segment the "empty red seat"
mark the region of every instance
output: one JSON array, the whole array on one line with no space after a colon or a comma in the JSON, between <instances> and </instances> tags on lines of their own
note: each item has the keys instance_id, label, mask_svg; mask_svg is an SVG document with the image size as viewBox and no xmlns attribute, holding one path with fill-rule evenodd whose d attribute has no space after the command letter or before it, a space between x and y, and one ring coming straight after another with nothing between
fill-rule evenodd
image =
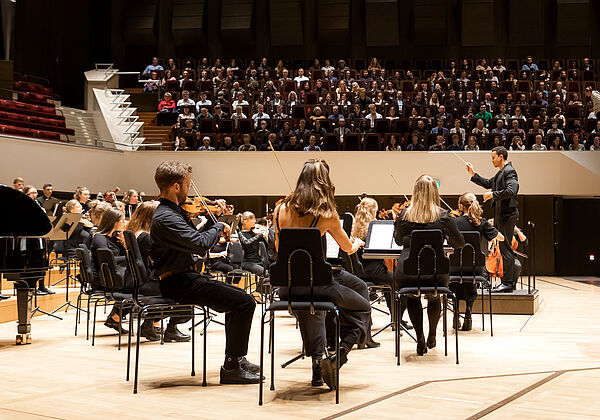
<instances>
[{"instance_id":1,"label":"empty red seat","mask_svg":"<svg viewBox=\"0 0 600 420\"><path fill-rule=\"evenodd\" d=\"M61 140L60 135L59 133L40 130L35 130L34 133L35 137L38 138L43 139L60 141Z\"/></svg>"}]
</instances>

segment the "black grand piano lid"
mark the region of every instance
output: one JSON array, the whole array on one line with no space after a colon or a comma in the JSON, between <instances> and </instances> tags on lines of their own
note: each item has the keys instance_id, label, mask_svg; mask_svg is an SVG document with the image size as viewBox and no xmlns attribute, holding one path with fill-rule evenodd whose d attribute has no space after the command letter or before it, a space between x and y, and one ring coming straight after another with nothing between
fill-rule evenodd
<instances>
[{"instance_id":1,"label":"black grand piano lid","mask_svg":"<svg viewBox=\"0 0 600 420\"><path fill-rule=\"evenodd\" d=\"M46 214L45 210L29 197L14 189L4 185L0 185L0 236L42 236L48 234L52 228L50 221Z\"/></svg>"}]
</instances>

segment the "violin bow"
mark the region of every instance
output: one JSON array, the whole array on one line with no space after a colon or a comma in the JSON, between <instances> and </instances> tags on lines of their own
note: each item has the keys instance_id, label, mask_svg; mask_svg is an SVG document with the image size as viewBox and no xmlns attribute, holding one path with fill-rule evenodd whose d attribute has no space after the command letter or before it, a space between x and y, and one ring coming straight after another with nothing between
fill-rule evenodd
<instances>
[{"instance_id":1,"label":"violin bow","mask_svg":"<svg viewBox=\"0 0 600 420\"><path fill-rule=\"evenodd\" d=\"M395 177L391 172L390 175L395 182L400 189L400 185L399 183ZM404 197L406 201L410 201L409 200L406 194L403 194Z\"/></svg>"},{"instance_id":2,"label":"violin bow","mask_svg":"<svg viewBox=\"0 0 600 420\"><path fill-rule=\"evenodd\" d=\"M205 209L213 222L214 223L218 223L218 221L215 216L209 209L204 199L200 193L199 192L195 184L191 178L190 179L190 184L192 187L197 197L199 197L202 204Z\"/></svg>"},{"instance_id":3,"label":"violin bow","mask_svg":"<svg viewBox=\"0 0 600 420\"><path fill-rule=\"evenodd\" d=\"M285 172L279 159L276 152L273 147L272 143L269 139L268 141L270 148L274 155L282 173L290 191L290 192L293 190Z\"/></svg>"}]
</instances>

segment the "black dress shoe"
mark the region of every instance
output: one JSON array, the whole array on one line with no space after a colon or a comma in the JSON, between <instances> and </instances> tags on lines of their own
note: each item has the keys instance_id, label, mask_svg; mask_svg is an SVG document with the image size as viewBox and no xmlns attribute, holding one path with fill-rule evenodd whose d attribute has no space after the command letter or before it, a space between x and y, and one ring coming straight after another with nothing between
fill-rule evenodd
<instances>
[{"instance_id":1,"label":"black dress shoe","mask_svg":"<svg viewBox=\"0 0 600 420\"><path fill-rule=\"evenodd\" d=\"M360 343L358 346L359 349L374 348L380 347L381 344L378 342L374 341L372 337L368 337L365 341L364 343Z\"/></svg>"},{"instance_id":2,"label":"black dress shoe","mask_svg":"<svg viewBox=\"0 0 600 420\"><path fill-rule=\"evenodd\" d=\"M324 383L321 368L321 363L322 359L320 358L313 358L312 361L312 376L311 385L315 387L318 387L323 385Z\"/></svg>"},{"instance_id":3,"label":"black dress shoe","mask_svg":"<svg viewBox=\"0 0 600 420\"><path fill-rule=\"evenodd\" d=\"M39 289L35 289L35 293L34 294L38 296L41 296L48 295L48 292L38 288Z\"/></svg>"},{"instance_id":4,"label":"black dress shoe","mask_svg":"<svg viewBox=\"0 0 600 420\"><path fill-rule=\"evenodd\" d=\"M108 318L105 322L104 325L117 331L118 333L123 334L127 334L130 332L129 331L121 327L119 323L112 318Z\"/></svg>"},{"instance_id":5,"label":"black dress shoe","mask_svg":"<svg viewBox=\"0 0 600 420\"><path fill-rule=\"evenodd\" d=\"M409 330L413 329L413 326L406 321L403 320L402 319L401 324L406 330Z\"/></svg>"},{"instance_id":6,"label":"black dress shoe","mask_svg":"<svg viewBox=\"0 0 600 420\"><path fill-rule=\"evenodd\" d=\"M502 283L502 284L492 290L492 292L497 293L508 293L512 291L512 286L513 285L509 284Z\"/></svg>"},{"instance_id":7,"label":"black dress shoe","mask_svg":"<svg viewBox=\"0 0 600 420\"><path fill-rule=\"evenodd\" d=\"M176 327L170 327L170 326L165 330L164 337L164 341L167 342L187 342L191 341L191 336L180 332Z\"/></svg>"},{"instance_id":8,"label":"black dress shoe","mask_svg":"<svg viewBox=\"0 0 600 420\"><path fill-rule=\"evenodd\" d=\"M259 366L248 361L245 357L241 357L239 360L239 364L242 368L251 373L255 374L259 374L260 370Z\"/></svg>"},{"instance_id":9,"label":"black dress shoe","mask_svg":"<svg viewBox=\"0 0 600 420\"><path fill-rule=\"evenodd\" d=\"M333 354L327 358L323 359L320 364L323 379L330 389L331 390L335 390L336 378L336 361L337 355ZM347 355L349 351L343 346L340 346L340 368L348 361Z\"/></svg>"},{"instance_id":10,"label":"black dress shoe","mask_svg":"<svg viewBox=\"0 0 600 420\"><path fill-rule=\"evenodd\" d=\"M160 335L159 330L152 325L154 324L150 321L144 321L141 328L141 333L140 335L150 341L159 341L160 339Z\"/></svg>"},{"instance_id":11,"label":"black dress shoe","mask_svg":"<svg viewBox=\"0 0 600 420\"><path fill-rule=\"evenodd\" d=\"M424 337L423 338L418 340L417 343L417 348L416 350L418 355L421 356L428 352L427 347Z\"/></svg>"},{"instance_id":12,"label":"black dress shoe","mask_svg":"<svg viewBox=\"0 0 600 420\"><path fill-rule=\"evenodd\" d=\"M0 300L3 300L10 299L11 296L4 295L0 295Z\"/></svg>"},{"instance_id":13,"label":"black dress shoe","mask_svg":"<svg viewBox=\"0 0 600 420\"><path fill-rule=\"evenodd\" d=\"M256 384L260 382L260 378L257 374L249 372L240 366L238 368L230 369L226 369L223 367L221 367L220 374L220 384Z\"/></svg>"},{"instance_id":14,"label":"black dress shoe","mask_svg":"<svg viewBox=\"0 0 600 420\"><path fill-rule=\"evenodd\" d=\"M434 334L429 334L427 340L427 347L430 349L436 347L436 335Z\"/></svg>"},{"instance_id":15,"label":"black dress shoe","mask_svg":"<svg viewBox=\"0 0 600 420\"><path fill-rule=\"evenodd\" d=\"M472 319L470 318L465 318L464 322L461 329L463 331L470 331L472 328Z\"/></svg>"},{"instance_id":16,"label":"black dress shoe","mask_svg":"<svg viewBox=\"0 0 600 420\"><path fill-rule=\"evenodd\" d=\"M47 295L52 294L53 294L57 293L47 288L38 288L38 291L41 292L42 292Z\"/></svg>"}]
</instances>

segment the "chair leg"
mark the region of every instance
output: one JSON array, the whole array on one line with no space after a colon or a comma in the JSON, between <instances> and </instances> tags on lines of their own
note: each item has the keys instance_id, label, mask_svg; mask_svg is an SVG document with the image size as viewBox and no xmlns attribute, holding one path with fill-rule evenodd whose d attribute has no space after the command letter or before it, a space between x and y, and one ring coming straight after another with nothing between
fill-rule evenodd
<instances>
[{"instance_id":1,"label":"chair leg","mask_svg":"<svg viewBox=\"0 0 600 420\"><path fill-rule=\"evenodd\" d=\"M266 311L263 310L261 318L261 325L260 344L259 367L259 376L261 379L259 382L259 400L258 402L259 406L263 406L263 382L262 380L264 368L264 329L265 317Z\"/></svg>"},{"instance_id":2,"label":"chair leg","mask_svg":"<svg viewBox=\"0 0 600 420\"><path fill-rule=\"evenodd\" d=\"M456 364L459 364L459 359L458 340L458 319L455 312L455 322L456 320L455 327L455 334L456 352ZM457 306L458 304L458 300L456 296L454 294L453 297L453 301L454 301Z\"/></svg>"},{"instance_id":3,"label":"chair leg","mask_svg":"<svg viewBox=\"0 0 600 420\"><path fill-rule=\"evenodd\" d=\"M119 328L121 331L122 327L123 317L122 313L123 309L123 304L122 302L119 306ZM120 351L121 347L121 334L119 330L118 339L118 351Z\"/></svg>"},{"instance_id":4,"label":"chair leg","mask_svg":"<svg viewBox=\"0 0 600 420\"><path fill-rule=\"evenodd\" d=\"M87 300L87 310L86 333L86 340L89 340L89 332L90 314L91 310L90 309L90 304L91 300L89 297Z\"/></svg>"},{"instance_id":5,"label":"chair leg","mask_svg":"<svg viewBox=\"0 0 600 420\"><path fill-rule=\"evenodd\" d=\"M191 376L195 376L195 330L194 326L195 322L195 309L193 309L192 312L192 320L191 351Z\"/></svg>"},{"instance_id":6,"label":"chair leg","mask_svg":"<svg viewBox=\"0 0 600 420\"><path fill-rule=\"evenodd\" d=\"M77 336L78 322L79 324L80 314L80 308L82 301L81 296L82 298L81 294L79 294L77 299L76 306L76 311L75 328L74 335Z\"/></svg>"},{"instance_id":7,"label":"chair leg","mask_svg":"<svg viewBox=\"0 0 600 420\"><path fill-rule=\"evenodd\" d=\"M489 307L490 323L490 327L491 335L493 338L493 325L492 321L493 317L492 304L492 293L491 286L490 284L488 292L489 296ZM483 300L483 295L482 297L482 302Z\"/></svg>"},{"instance_id":8,"label":"chair leg","mask_svg":"<svg viewBox=\"0 0 600 420\"><path fill-rule=\"evenodd\" d=\"M484 290L484 286L482 281L481 284L481 303L482 323L482 331L485 331L485 313Z\"/></svg>"},{"instance_id":9,"label":"chair leg","mask_svg":"<svg viewBox=\"0 0 600 420\"><path fill-rule=\"evenodd\" d=\"M275 315L273 311L272 311L270 315L270 329L271 351L271 382L270 389L271 391L275 390L274 381L275 352L274 341Z\"/></svg>"},{"instance_id":10,"label":"chair leg","mask_svg":"<svg viewBox=\"0 0 600 420\"><path fill-rule=\"evenodd\" d=\"M447 342L448 339L447 334L447 298L445 294L444 294L442 298L443 304L443 331L445 347L445 355L446 357L448 353ZM458 313L457 310L456 301L454 301L455 305L454 312L454 318L457 322L456 314Z\"/></svg>"},{"instance_id":11,"label":"chair leg","mask_svg":"<svg viewBox=\"0 0 600 420\"><path fill-rule=\"evenodd\" d=\"M131 353L131 346L132 330L134 326L134 318L135 314L133 310L130 315L131 319L130 327L128 331L128 339L127 358L127 362L126 381L129 381L130 377L130 373Z\"/></svg>"},{"instance_id":12,"label":"chair leg","mask_svg":"<svg viewBox=\"0 0 600 420\"><path fill-rule=\"evenodd\" d=\"M97 300L94 305L94 314L93 318L92 337L92 346L94 346L95 342L95 334L96 324Z\"/></svg>"},{"instance_id":13,"label":"chair leg","mask_svg":"<svg viewBox=\"0 0 600 420\"><path fill-rule=\"evenodd\" d=\"M207 386L207 382L206 378L207 374L207 327L208 323L207 322L207 318L209 311L209 309L205 307L204 310L204 323L203 346L203 379L202 386Z\"/></svg>"},{"instance_id":14,"label":"chair leg","mask_svg":"<svg viewBox=\"0 0 600 420\"><path fill-rule=\"evenodd\" d=\"M335 315L336 313L336 371L336 382L335 386L336 390L336 404L339 404L339 383L340 361L340 321L339 310L336 310Z\"/></svg>"},{"instance_id":15,"label":"chair leg","mask_svg":"<svg viewBox=\"0 0 600 420\"><path fill-rule=\"evenodd\" d=\"M397 365L400 366L401 360L401 347L400 324L400 316L399 316L401 301L402 296L397 296L395 300L396 309L395 312L395 328L396 326L395 335L395 341L396 347L395 351L397 359Z\"/></svg>"},{"instance_id":16,"label":"chair leg","mask_svg":"<svg viewBox=\"0 0 600 420\"><path fill-rule=\"evenodd\" d=\"M141 331L141 327L143 316L143 311L139 311L137 319L137 325L136 348L136 352L134 372L134 385L133 394L137 394L138 379L139 367L140 341Z\"/></svg>"}]
</instances>

